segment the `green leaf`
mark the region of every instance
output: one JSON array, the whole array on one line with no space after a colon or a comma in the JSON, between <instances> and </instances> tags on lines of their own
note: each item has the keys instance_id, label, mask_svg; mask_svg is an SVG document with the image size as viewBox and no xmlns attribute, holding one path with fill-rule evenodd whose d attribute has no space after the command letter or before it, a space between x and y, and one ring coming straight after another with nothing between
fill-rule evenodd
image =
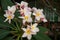
<instances>
[{"instance_id":1,"label":"green leaf","mask_svg":"<svg viewBox=\"0 0 60 40\"><path fill-rule=\"evenodd\" d=\"M44 27L40 26L38 26L40 30L41 33L46 33L44 32L48 31L48 29Z\"/></svg>"},{"instance_id":2,"label":"green leaf","mask_svg":"<svg viewBox=\"0 0 60 40\"><path fill-rule=\"evenodd\" d=\"M37 40L51 40L48 36L40 32L34 36L36 39Z\"/></svg>"},{"instance_id":3,"label":"green leaf","mask_svg":"<svg viewBox=\"0 0 60 40\"><path fill-rule=\"evenodd\" d=\"M12 6L13 4L11 0L1 0L2 9L6 10L7 8L7 6Z\"/></svg>"},{"instance_id":4,"label":"green leaf","mask_svg":"<svg viewBox=\"0 0 60 40\"><path fill-rule=\"evenodd\" d=\"M0 29L0 40L7 36L10 32L9 31Z\"/></svg>"}]
</instances>

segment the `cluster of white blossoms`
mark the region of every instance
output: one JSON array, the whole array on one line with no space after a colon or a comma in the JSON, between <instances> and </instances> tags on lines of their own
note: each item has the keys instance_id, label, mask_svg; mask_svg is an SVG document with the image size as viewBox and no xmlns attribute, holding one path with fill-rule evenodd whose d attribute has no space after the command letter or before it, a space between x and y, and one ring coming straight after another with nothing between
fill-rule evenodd
<instances>
[{"instance_id":1,"label":"cluster of white blossoms","mask_svg":"<svg viewBox=\"0 0 60 40\"><path fill-rule=\"evenodd\" d=\"M41 21L46 22L47 22L47 21L43 13L43 9L38 9L34 7L32 8L28 7L28 3L23 1L19 4L20 3L15 3L18 5L17 6L16 6L17 5L12 6L13 7L8 6L8 10L4 11L7 13L3 15L5 16L3 17L6 17L6 20L3 22L9 21L7 22L11 23L11 21L14 17L15 15L14 14L16 10L17 9L18 9L18 7L17 7L18 6L19 6L19 9L18 11L20 12L20 16L17 16L23 20L22 22L24 26L26 22L29 23L30 23L30 25L26 25L27 27L26 28L22 27L22 29L24 32L22 36L23 37L27 37L29 39L27 40L31 40L32 35L36 35L37 33L38 31L39 33L39 28L37 27L38 23L37 22ZM32 24L33 20L32 15L35 17L34 20L34 21L36 23Z\"/></svg>"}]
</instances>

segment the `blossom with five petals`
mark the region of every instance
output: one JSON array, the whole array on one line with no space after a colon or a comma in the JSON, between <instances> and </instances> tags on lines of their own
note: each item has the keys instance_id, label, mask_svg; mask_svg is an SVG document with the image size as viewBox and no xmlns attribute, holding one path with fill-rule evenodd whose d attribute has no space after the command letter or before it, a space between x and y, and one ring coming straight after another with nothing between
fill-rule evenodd
<instances>
[{"instance_id":1,"label":"blossom with five petals","mask_svg":"<svg viewBox=\"0 0 60 40\"><path fill-rule=\"evenodd\" d=\"M6 17L6 20L4 21L5 23L8 19L9 21L8 22L11 23L11 19L15 18L14 17L14 14L16 10L16 7L15 6L9 7L11 6L8 6L8 10L5 10L6 14L4 14L4 17Z\"/></svg>"},{"instance_id":2,"label":"blossom with five petals","mask_svg":"<svg viewBox=\"0 0 60 40\"><path fill-rule=\"evenodd\" d=\"M27 37L28 39L29 40L31 39L32 35L36 35L37 33L38 31L39 33L39 29L35 26L39 25L36 23L32 25L31 26L27 25L27 30L26 28L22 28L22 29L24 32L22 36L23 37Z\"/></svg>"},{"instance_id":3,"label":"blossom with five petals","mask_svg":"<svg viewBox=\"0 0 60 40\"><path fill-rule=\"evenodd\" d=\"M33 14L35 16L35 21L40 21L40 20L44 22L47 22L47 20L45 18L44 14L43 14L43 9L37 9L37 8L33 8L33 10L34 11ZM42 20L41 20L42 19Z\"/></svg>"}]
</instances>

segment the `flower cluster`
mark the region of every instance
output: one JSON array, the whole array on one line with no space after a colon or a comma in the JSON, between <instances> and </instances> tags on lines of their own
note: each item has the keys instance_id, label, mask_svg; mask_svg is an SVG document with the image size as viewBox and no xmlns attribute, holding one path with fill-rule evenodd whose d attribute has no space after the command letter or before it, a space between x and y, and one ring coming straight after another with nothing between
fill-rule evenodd
<instances>
[{"instance_id":1,"label":"flower cluster","mask_svg":"<svg viewBox=\"0 0 60 40\"><path fill-rule=\"evenodd\" d=\"M16 3L16 5L12 6L13 7L8 6L8 10L4 11L7 13L3 15L5 16L3 17L6 17L6 20L3 22L9 21L7 22L11 23L11 21L14 17L15 15L14 14L16 10L16 9L20 9L18 11L20 12L20 16L17 17L22 19L23 26L24 25L27 23L26 27L27 26L26 28L22 27L21 28L24 32L22 36L23 37L27 37L29 39L27 40L31 40L32 35L36 35L37 33L38 31L39 33L39 28L37 27L38 23L39 22L44 21L42 22L47 22L47 21L43 13L43 9L38 9L34 7L32 8L28 7L28 3L23 1L19 4L20 3ZM31 23L34 21L34 24ZM33 17L34 15L34 19ZM18 6L19 6L19 7L18 8ZM29 23L31 24L28 24Z\"/></svg>"}]
</instances>

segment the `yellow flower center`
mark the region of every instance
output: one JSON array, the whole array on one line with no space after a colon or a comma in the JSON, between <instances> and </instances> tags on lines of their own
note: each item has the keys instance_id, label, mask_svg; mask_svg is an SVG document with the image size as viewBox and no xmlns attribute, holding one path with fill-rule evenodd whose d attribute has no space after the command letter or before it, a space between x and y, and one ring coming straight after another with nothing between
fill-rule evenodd
<instances>
[{"instance_id":1,"label":"yellow flower center","mask_svg":"<svg viewBox=\"0 0 60 40\"><path fill-rule=\"evenodd\" d=\"M31 34L31 30L29 29L27 29L26 32L28 35Z\"/></svg>"},{"instance_id":2,"label":"yellow flower center","mask_svg":"<svg viewBox=\"0 0 60 40\"><path fill-rule=\"evenodd\" d=\"M40 16L40 13L38 12L37 11L36 16Z\"/></svg>"},{"instance_id":3,"label":"yellow flower center","mask_svg":"<svg viewBox=\"0 0 60 40\"><path fill-rule=\"evenodd\" d=\"M11 19L11 16L6 17L9 19Z\"/></svg>"},{"instance_id":4,"label":"yellow flower center","mask_svg":"<svg viewBox=\"0 0 60 40\"><path fill-rule=\"evenodd\" d=\"M24 20L28 20L28 16L23 17L26 19Z\"/></svg>"}]
</instances>

